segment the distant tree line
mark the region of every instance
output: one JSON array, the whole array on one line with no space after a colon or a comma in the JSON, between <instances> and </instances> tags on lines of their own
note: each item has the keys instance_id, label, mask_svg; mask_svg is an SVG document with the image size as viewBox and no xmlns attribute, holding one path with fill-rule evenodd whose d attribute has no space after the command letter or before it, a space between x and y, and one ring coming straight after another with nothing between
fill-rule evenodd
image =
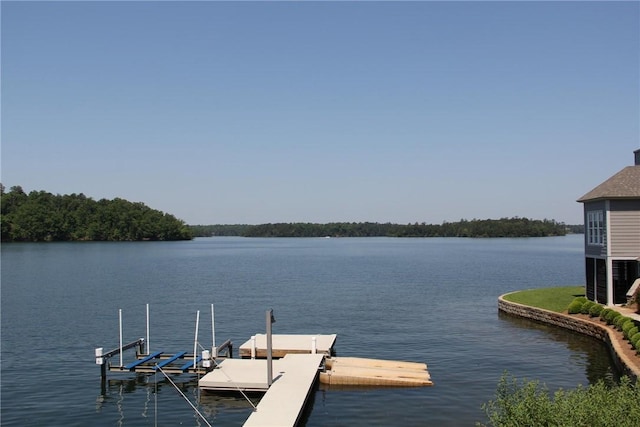
<instances>
[{"instance_id":1,"label":"distant tree line","mask_svg":"<svg viewBox=\"0 0 640 427\"><path fill-rule=\"evenodd\" d=\"M103 199L96 201L82 194L56 195L43 191L32 191L26 194L20 186L11 187L10 191L5 192L5 187L0 184L1 200L1 238L3 242L20 241L130 241L153 240L188 240L193 237L189 228L185 223L171 215L148 207L142 203L135 203L119 198L111 200Z\"/></svg>"},{"instance_id":2,"label":"distant tree line","mask_svg":"<svg viewBox=\"0 0 640 427\"><path fill-rule=\"evenodd\" d=\"M445 222L438 224L417 223L404 225L391 223L355 222L350 223L342 222L322 224L312 223L272 223L257 225L230 225L190 226L194 236L233 236L256 237L367 237L381 236L392 237L531 237L560 236L577 231L576 226L567 226L563 223L552 220L534 220L526 218L514 217L494 220L467 220L463 219L457 222Z\"/></svg>"},{"instance_id":3,"label":"distant tree line","mask_svg":"<svg viewBox=\"0 0 640 427\"><path fill-rule=\"evenodd\" d=\"M577 225L566 225L567 229L567 232L573 234L584 234L584 224L579 224Z\"/></svg>"},{"instance_id":4,"label":"distant tree line","mask_svg":"<svg viewBox=\"0 0 640 427\"><path fill-rule=\"evenodd\" d=\"M244 236L247 229L252 226L244 224L238 224L234 225L228 224L220 224L216 225L189 225L190 230L195 237L227 236Z\"/></svg>"}]
</instances>

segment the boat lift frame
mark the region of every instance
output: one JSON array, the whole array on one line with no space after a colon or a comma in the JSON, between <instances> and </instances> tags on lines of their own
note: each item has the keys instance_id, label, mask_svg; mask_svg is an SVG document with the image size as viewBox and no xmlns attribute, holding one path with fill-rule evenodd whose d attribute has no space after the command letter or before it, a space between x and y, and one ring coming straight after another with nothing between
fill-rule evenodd
<instances>
[{"instance_id":1,"label":"boat lift frame","mask_svg":"<svg viewBox=\"0 0 640 427\"><path fill-rule=\"evenodd\" d=\"M197 310L193 353L185 351L174 354L166 354L162 351L150 352L149 339L149 304L146 304L146 338L141 338L123 345L122 320L122 309L119 309L119 346L105 353L102 347L95 349L95 363L100 366L102 380L106 380L107 372L120 372L155 373L160 369L169 374L192 374L203 375L213 369L217 358L233 358L233 344L231 340L227 340L219 346L215 345L214 307L211 303L212 341L211 350L205 349L198 355L198 333L200 312ZM136 347L135 361L125 365L123 361L124 352ZM112 364L111 359L119 354L119 365Z\"/></svg>"}]
</instances>

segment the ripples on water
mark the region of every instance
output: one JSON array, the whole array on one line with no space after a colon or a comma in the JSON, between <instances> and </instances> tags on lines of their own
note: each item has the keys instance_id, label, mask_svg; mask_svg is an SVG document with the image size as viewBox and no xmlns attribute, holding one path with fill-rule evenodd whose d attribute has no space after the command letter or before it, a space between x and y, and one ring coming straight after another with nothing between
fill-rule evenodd
<instances>
[{"instance_id":1,"label":"ripples on water","mask_svg":"<svg viewBox=\"0 0 640 427\"><path fill-rule=\"evenodd\" d=\"M601 379L616 379L605 347L597 341L556 328L497 314L497 296L516 289L583 284L582 236L537 239L267 239L211 238L188 242L16 244L2 244L2 425L155 425L156 415L159 425L202 425L176 391L162 377L109 374L109 381L101 388L98 367L94 365L93 352L95 347L116 348L118 341L118 309L123 309L125 342L145 336L145 303L151 306L151 348L173 352L192 348L197 309L206 320L211 302L215 304L217 341L231 338L237 347L255 333L263 333L265 309L273 308L277 319L273 333L338 333L337 354L427 362L435 387L414 389L343 389L319 387L310 402L305 421L306 426L345 425L385 425L424 426L470 425L485 419L480 406L492 397L500 376L506 369L515 376L541 380L551 389L572 387ZM200 396L193 380L178 377L179 385L214 425L242 425L252 408L237 396ZM211 345L210 325L201 320L200 339L205 347Z\"/></svg>"}]
</instances>

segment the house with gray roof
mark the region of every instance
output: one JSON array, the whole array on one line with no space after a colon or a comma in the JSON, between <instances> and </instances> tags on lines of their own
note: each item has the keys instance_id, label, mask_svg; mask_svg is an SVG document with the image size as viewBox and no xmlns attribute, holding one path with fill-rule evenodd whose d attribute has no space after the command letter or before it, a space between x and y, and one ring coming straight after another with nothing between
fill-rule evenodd
<instances>
[{"instance_id":1,"label":"house with gray roof","mask_svg":"<svg viewBox=\"0 0 640 427\"><path fill-rule=\"evenodd\" d=\"M628 291L640 277L640 149L634 151L635 165L626 167L578 199L584 205L586 287L585 291L588 299L606 305L626 304Z\"/></svg>"}]
</instances>

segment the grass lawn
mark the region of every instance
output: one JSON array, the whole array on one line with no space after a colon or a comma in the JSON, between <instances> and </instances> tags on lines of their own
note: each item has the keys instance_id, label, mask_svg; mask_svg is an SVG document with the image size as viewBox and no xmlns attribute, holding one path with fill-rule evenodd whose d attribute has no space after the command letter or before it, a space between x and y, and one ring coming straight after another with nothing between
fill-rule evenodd
<instances>
[{"instance_id":1,"label":"grass lawn","mask_svg":"<svg viewBox=\"0 0 640 427\"><path fill-rule=\"evenodd\" d=\"M584 296L584 286L569 286L567 287L559 287L535 289L515 292L505 296L504 299L508 301L540 308L556 312L563 312L574 299L579 296Z\"/></svg>"}]
</instances>

